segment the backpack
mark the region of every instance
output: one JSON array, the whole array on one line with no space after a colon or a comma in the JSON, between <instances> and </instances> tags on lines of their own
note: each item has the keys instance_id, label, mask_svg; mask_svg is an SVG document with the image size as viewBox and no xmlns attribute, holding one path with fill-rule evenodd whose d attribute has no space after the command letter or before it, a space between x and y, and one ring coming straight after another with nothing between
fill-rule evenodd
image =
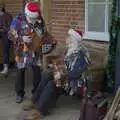
<instances>
[{"instance_id":1,"label":"backpack","mask_svg":"<svg viewBox=\"0 0 120 120\"><path fill-rule=\"evenodd\" d=\"M81 111L79 120L103 120L104 117L107 112L107 105L108 103L106 99L96 99L94 100L86 98L87 99L83 99L81 108L80 112Z\"/></svg>"}]
</instances>

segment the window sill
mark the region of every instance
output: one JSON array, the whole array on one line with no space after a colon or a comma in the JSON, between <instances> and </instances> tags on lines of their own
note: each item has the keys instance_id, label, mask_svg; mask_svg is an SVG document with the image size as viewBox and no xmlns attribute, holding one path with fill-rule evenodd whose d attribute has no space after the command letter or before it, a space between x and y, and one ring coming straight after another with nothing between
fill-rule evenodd
<instances>
[{"instance_id":1,"label":"window sill","mask_svg":"<svg viewBox=\"0 0 120 120\"><path fill-rule=\"evenodd\" d=\"M104 33L100 32L102 33L98 32L88 32L84 34L83 39L92 40L105 41L106 42L110 40L109 35L109 33Z\"/></svg>"}]
</instances>

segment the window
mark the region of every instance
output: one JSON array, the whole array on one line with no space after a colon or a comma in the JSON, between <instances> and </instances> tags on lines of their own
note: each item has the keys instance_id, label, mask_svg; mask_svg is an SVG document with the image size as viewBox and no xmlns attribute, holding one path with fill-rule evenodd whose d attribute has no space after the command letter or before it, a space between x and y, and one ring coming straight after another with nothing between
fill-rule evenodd
<instances>
[{"instance_id":1,"label":"window","mask_svg":"<svg viewBox=\"0 0 120 120\"><path fill-rule=\"evenodd\" d=\"M84 38L88 39L99 40L108 41L109 39L109 34L108 30L109 28L109 24L110 10L111 0L85 0L85 34Z\"/></svg>"}]
</instances>

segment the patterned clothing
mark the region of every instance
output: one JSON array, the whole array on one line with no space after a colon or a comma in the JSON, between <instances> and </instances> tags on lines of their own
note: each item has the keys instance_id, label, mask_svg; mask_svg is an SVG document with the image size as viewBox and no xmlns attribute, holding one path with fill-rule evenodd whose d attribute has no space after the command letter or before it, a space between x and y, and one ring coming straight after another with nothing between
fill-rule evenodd
<instances>
[{"instance_id":1,"label":"patterned clothing","mask_svg":"<svg viewBox=\"0 0 120 120\"><path fill-rule=\"evenodd\" d=\"M17 66L19 69L29 67L27 66L36 65L41 65L40 52L39 50L39 52L35 52L33 49L33 42L34 38L33 40L34 33L35 33L33 29L28 23L24 14L22 12L18 14L13 20L10 27L10 31L8 33L9 39L12 40L12 41L14 45L15 59ZM28 41L23 40L26 36L30 37L33 39L28 39Z\"/></svg>"},{"instance_id":2,"label":"patterned clothing","mask_svg":"<svg viewBox=\"0 0 120 120\"><path fill-rule=\"evenodd\" d=\"M68 82L68 89L71 88L72 88L73 91L76 91L80 81L81 77L81 76L83 72L87 67L89 63L88 54L87 50L83 47L82 47L78 49L73 51L70 55L65 57L65 63L67 72Z\"/></svg>"}]
</instances>

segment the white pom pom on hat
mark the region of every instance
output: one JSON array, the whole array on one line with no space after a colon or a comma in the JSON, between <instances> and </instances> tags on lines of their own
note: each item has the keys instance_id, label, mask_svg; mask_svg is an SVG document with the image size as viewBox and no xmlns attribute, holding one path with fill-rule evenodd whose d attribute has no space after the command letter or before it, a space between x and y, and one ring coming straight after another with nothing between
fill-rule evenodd
<instances>
[{"instance_id":1,"label":"white pom pom on hat","mask_svg":"<svg viewBox=\"0 0 120 120\"><path fill-rule=\"evenodd\" d=\"M74 29L69 29L68 31L68 35L69 35L75 39L79 41L81 41L83 36L83 34L80 30Z\"/></svg>"},{"instance_id":2,"label":"white pom pom on hat","mask_svg":"<svg viewBox=\"0 0 120 120\"><path fill-rule=\"evenodd\" d=\"M33 18L38 18L39 17L41 13L39 5L37 2L28 2L25 6L25 13L28 17Z\"/></svg>"}]
</instances>

